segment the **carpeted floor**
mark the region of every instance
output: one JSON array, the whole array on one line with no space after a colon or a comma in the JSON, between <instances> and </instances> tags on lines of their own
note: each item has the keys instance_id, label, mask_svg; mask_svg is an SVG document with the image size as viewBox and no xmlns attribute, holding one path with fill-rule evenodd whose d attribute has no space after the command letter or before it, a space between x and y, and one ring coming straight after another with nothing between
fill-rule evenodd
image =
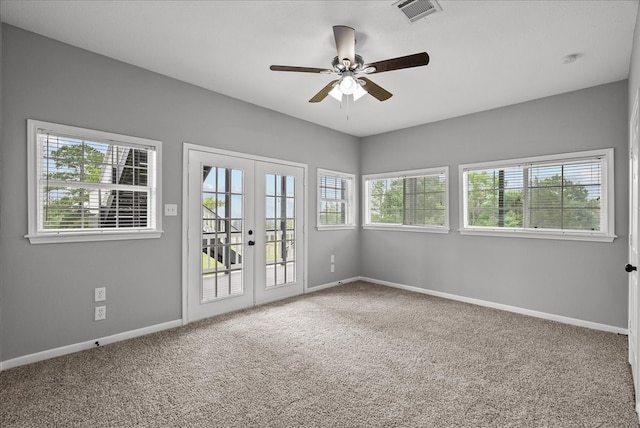
<instances>
[{"instance_id":1,"label":"carpeted floor","mask_svg":"<svg viewBox=\"0 0 640 428\"><path fill-rule=\"evenodd\" d=\"M0 427L318 427L637 427L630 370L627 361L626 337L375 285L358 282L196 323L184 327L0 372Z\"/></svg>"}]
</instances>

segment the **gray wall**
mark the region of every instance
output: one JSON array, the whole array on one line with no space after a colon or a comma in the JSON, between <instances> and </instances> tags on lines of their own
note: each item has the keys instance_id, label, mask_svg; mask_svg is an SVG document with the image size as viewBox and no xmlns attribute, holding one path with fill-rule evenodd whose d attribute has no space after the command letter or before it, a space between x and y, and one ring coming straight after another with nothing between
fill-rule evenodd
<instances>
[{"instance_id":1,"label":"gray wall","mask_svg":"<svg viewBox=\"0 0 640 428\"><path fill-rule=\"evenodd\" d=\"M614 83L380 135L364 138L361 147L361 174L449 165L450 171L450 231L447 235L363 230L361 234L362 276L599 323L627 328L627 277L622 267L626 262L628 225L627 104L627 80ZM612 243L585 242L459 235L459 216L458 165L468 163L604 148L615 147L615 233L620 237Z\"/></svg>"},{"instance_id":2,"label":"gray wall","mask_svg":"<svg viewBox=\"0 0 640 428\"><path fill-rule=\"evenodd\" d=\"M230 98L3 24L4 139L0 148L0 181L5 184L0 195L0 281L2 297L0 325L1 361L41 351L136 329L181 318L181 217L165 217L163 221L164 235L158 240L146 240L30 245L24 237L27 232L26 143L26 122L29 118L154 139L163 141L163 203L181 203L182 179L182 143L186 142L309 164L309 287L358 276L360 271L357 253L358 231L315 231L316 167L329 168L358 174L359 142L357 138L343 134ZM93 322L93 289L97 286L107 286L107 321ZM329 273L329 254L337 254L336 273Z\"/></svg>"}]
</instances>

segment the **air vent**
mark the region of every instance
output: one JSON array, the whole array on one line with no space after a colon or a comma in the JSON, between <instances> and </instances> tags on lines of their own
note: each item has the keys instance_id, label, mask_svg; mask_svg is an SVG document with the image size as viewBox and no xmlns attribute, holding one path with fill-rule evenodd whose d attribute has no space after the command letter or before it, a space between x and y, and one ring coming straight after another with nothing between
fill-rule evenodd
<instances>
[{"instance_id":1,"label":"air vent","mask_svg":"<svg viewBox=\"0 0 640 428\"><path fill-rule=\"evenodd\" d=\"M401 0L393 4L393 5L402 11L411 22L414 22L427 16L442 10L441 6L434 0Z\"/></svg>"}]
</instances>

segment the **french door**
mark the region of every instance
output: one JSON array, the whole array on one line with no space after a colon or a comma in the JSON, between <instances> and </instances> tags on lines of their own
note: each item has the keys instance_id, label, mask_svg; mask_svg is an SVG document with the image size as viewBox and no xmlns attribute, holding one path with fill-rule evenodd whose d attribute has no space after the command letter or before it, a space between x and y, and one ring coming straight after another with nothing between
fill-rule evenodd
<instances>
[{"instance_id":1,"label":"french door","mask_svg":"<svg viewBox=\"0 0 640 428\"><path fill-rule=\"evenodd\" d=\"M240 156L191 149L185 154L188 158L187 213L186 322L192 321L296 295L303 293L304 263L304 167L295 165L254 159Z\"/></svg>"}]
</instances>

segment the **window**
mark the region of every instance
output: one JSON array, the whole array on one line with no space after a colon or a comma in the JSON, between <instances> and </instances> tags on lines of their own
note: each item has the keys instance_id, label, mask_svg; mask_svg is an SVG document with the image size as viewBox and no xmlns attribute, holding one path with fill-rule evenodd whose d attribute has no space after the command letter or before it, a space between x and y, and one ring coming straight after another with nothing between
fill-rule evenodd
<instances>
[{"instance_id":1,"label":"window","mask_svg":"<svg viewBox=\"0 0 640 428\"><path fill-rule=\"evenodd\" d=\"M321 169L318 169L318 217L317 221L318 229L355 228L355 193L354 189L355 175Z\"/></svg>"},{"instance_id":2,"label":"window","mask_svg":"<svg viewBox=\"0 0 640 428\"><path fill-rule=\"evenodd\" d=\"M449 229L448 216L448 167L379 174L372 174L363 176L363 183L365 199L365 212L364 227L401 230L416 230L421 231L447 233Z\"/></svg>"},{"instance_id":3,"label":"window","mask_svg":"<svg viewBox=\"0 0 640 428\"><path fill-rule=\"evenodd\" d=\"M161 142L44 122L28 120L28 161L29 223L28 237L31 243L60 242L144 238L158 238L161 233L160 200L160 188Z\"/></svg>"},{"instance_id":4,"label":"window","mask_svg":"<svg viewBox=\"0 0 640 428\"><path fill-rule=\"evenodd\" d=\"M461 233L517 236L541 238L614 241L613 149L592 151L460 166L461 200Z\"/></svg>"}]
</instances>

